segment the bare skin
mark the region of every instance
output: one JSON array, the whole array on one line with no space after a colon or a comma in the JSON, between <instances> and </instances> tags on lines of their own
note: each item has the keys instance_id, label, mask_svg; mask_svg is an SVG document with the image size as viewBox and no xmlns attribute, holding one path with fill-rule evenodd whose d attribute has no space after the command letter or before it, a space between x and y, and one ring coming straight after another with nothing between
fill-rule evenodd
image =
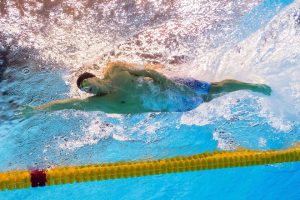
<instances>
[{"instance_id":1,"label":"bare skin","mask_svg":"<svg viewBox=\"0 0 300 200\"><path fill-rule=\"evenodd\" d=\"M87 111L102 111L108 113L130 114L134 113L155 112L160 112L177 111L173 110L145 107L140 97L141 94L146 95L154 91L150 89L154 86L159 88L160 93L157 94L158 98L164 98L164 91L171 89L179 92L186 97L191 98L199 96L190 88L182 84L179 84L154 70L148 68L153 68L156 66L142 66L119 62L108 63L108 66L104 74L104 78L100 79L96 77L88 78L83 81L85 87L80 87L80 89L95 95L84 99L71 99L54 101L40 106L32 107L35 111L43 110L46 111L53 111L67 109L71 109ZM258 84L246 83L234 80L223 80L225 81L211 83L211 86L208 94L201 96L205 102L210 101L221 94L232 92L239 90L248 90L261 93L267 95L271 95L271 89L269 86L262 84Z\"/></svg>"}]
</instances>

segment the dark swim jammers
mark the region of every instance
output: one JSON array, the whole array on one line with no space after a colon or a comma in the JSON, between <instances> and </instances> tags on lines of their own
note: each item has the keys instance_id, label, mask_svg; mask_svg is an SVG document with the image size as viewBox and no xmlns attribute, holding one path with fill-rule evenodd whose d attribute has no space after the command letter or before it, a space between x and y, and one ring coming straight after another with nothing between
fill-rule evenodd
<instances>
[{"instance_id":1,"label":"dark swim jammers","mask_svg":"<svg viewBox=\"0 0 300 200\"><path fill-rule=\"evenodd\" d=\"M208 94L210 89L211 85L210 83L204 81L200 81L192 78L174 78L175 82L186 85L188 87L194 90L197 94L202 95Z\"/></svg>"},{"instance_id":2,"label":"dark swim jammers","mask_svg":"<svg viewBox=\"0 0 300 200\"><path fill-rule=\"evenodd\" d=\"M180 107L179 104L176 111L181 112L188 111L193 109L200 105L200 104L204 102L203 97L203 95L207 95L208 94L211 87L211 84L207 82L194 79L190 78L174 78L173 80L177 83L182 84L192 89L198 95L196 96L182 96L182 98L181 99L183 104Z\"/></svg>"}]
</instances>

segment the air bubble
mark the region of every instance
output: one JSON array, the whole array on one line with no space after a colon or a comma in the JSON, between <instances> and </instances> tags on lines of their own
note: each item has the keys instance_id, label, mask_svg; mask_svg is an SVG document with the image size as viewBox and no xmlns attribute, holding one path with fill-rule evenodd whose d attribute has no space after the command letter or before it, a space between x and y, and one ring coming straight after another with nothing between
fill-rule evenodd
<instances>
[{"instance_id":1,"label":"air bubble","mask_svg":"<svg viewBox=\"0 0 300 200\"><path fill-rule=\"evenodd\" d=\"M26 66L27 67L22 70L23 74L29 74L30 72L29 68Z\"/></svg>"}]
</instances>

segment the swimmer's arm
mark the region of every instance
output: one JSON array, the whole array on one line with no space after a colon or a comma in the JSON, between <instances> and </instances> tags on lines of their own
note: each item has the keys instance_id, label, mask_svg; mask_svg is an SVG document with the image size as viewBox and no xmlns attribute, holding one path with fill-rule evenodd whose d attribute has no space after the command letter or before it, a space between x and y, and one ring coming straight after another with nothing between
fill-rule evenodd
<instances>
[{"instance_id":1,"label":"swimmer's arm","mask_svg":"<svg viewBox=\"0 0 300 200\"><path fill-rule=\"evenodd\" d=\"M37 106L32 106L33 110L38 111L54 111L66 109L75 109L80 110L82 104L84 100L78 99L67 99L65 100L58 100L50 102L49 103Z\"/></svg>"},{"instance_id":2,"label":"swimmer's arm","mask_svg":"<svg viewBox=\"0 0 300 200\"><path fill-rule=\"evenodd\" d=\"M45 104L37 106L35 106L25 105L18 108L18 110L17 115L21 116L23 118L29 118L41 111L53 111L67 109L80 109L81 106L80 105L82 104L80 99L69 99L65 100L58 100Z\"/></svg>"},{"instance_id":3,"label":"swimmer's arm","mask_svg":"<svg viewBox=\"0 0 300 200\"><path fill-rule=\"evenodd\" d=\"M55 111L67 109L81 110L84 111L100 111L100 110L104 111L107 109L103 103L101 103L101 98L97 96L92 96L85 99L73 99L59 100L53 101L49 103L42 105L33 107L34 110L37 111Z\"/></svg>"},{"instance_id":4,"label":"swimmer's arm","mask_svg":"<svg viewBox=\"0 0 300 200\"><path fill-rule=\"evenodd\" d=\"M122 62L113 62L108 64L108 67L104 75L105 78L109 76L109 74L114 72L116 70L123 71L127 71L131 74L136 76L140 76L149 77L158 82L164 83L170 80L165 76L156 71L151 69L146 69L152 67L148 65L144 66L138 66L133 64Z\"/></svg>"},{"instance_id":5,"label":"swimmer's arm","mask_svg":"<svg viewBox=\"0 0 300 200\"><path fill-rule=\"evenodd\" d=\"M86 111L106 111L107 109L100 103L99 102L99 97L95 96L94 96L83 99L73 99L59 100L53 101L49 103L37 106L30 106L26 105L19 108L20 113L23 118L29 118L39 112L44 111L55 111L69 109L79 110Z\"/></svg>"}]
</instances>

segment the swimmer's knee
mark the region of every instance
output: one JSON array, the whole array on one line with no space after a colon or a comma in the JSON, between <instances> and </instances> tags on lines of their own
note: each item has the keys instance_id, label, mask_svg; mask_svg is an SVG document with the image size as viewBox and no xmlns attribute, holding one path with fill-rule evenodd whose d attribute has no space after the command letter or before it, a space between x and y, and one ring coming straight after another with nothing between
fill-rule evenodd
<instances>
[{"instance_id":1,"label":"swimmer's knee","mask_svg":"<svg viewBox=\"0 0 300 200\"><path fill-rule=\"evenodd\" d=\"M230 84L234 84L239 83L239 81L232 79L225 79L225 80L218 82L217 82L219 86L222 86Z\"/></svg>"},{"instance_id":2,"label":"swimmer's knee","mask_svg":"<svg viewBox=\"0 0 300 200\"><path fill-rule=\"evenodd\" d=\"M213 82L213 84L212 82L209 90L209 94L212 94L221 93L223 89L224 84L221 82Z\"/></svg>"}]
</instances>

